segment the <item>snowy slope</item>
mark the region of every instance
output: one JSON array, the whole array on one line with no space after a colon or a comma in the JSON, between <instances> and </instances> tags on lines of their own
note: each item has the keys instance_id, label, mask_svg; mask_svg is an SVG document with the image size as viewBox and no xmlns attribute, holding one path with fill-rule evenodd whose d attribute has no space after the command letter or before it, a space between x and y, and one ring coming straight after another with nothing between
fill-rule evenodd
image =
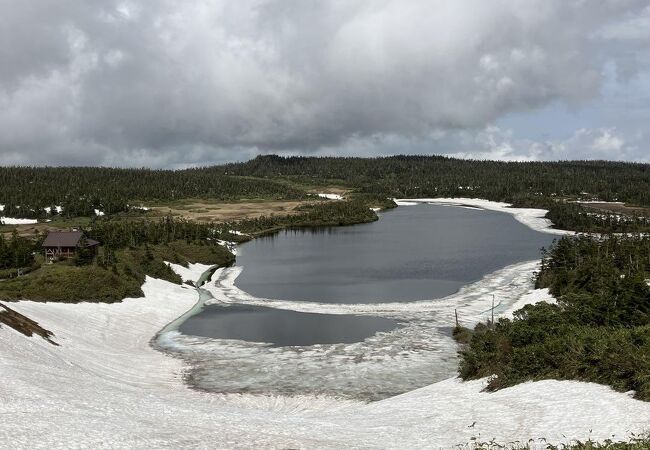
<instances>
[{"instance_id":1,"label":"snowy slope","mask_svg":"<svg viewBox=\"0 0 650 450\"><path fill-rule=\"evenodd\" d=\"M452 379L376 403L367 404L327 399L211 395L190 390L182 384L183 364L149 347L151 336L196 303L195 290L154 279L146 279L143 299L128 299L118 304L65 304L21 302L11 306L56 333L57 348L38 338L26 338L9 328L0 328L0 376L0 441L14 448L67 448L73 446L88 448L173 448L184 447L209 448L263 447L280 448L425 448L448 447L469 441L474 436L506 442L541 437L557 442L567 442L565 436L582 439L589 438L625 437L629 432L641 432L650 422L650 405L595 384L552 381L529 383L489 394L481 392L483 382L462 383Z\"/></svg>"},{"instance_id":2,"label":"snowy slope","mask_svg":"<svg viewBox=\"0 0 650 450\"><path fill-rule=\"evenodd\" d=\"M400 448L448 448L477 439L510 442L544 438L556 444L573 439L621 439L650 430L650 405L600 385L568 381L547 381L527 383L493 393L482 392L485 380L464 383L454 378L371 404L325 397L269 397L249 395L217 395L190 390L183 382L184 362L154 350L149 344L156 333L195 305L198 296L195 289L149 278L143 286L145 298L129 299L117 304L68 304L19 302L11 307L35 320L54 333L58 348L39 338L27 338L7 327L0 328L0 446L15 449L54 448ZM509 316L515 308L541 300L552 301L547 292L526 290L520 279L533 271L537 264L528 262L506 268L443 301L404 305L378 304L372 313L396 313L392 309L403 308L402 314L420 314L424 311L450 314L451 306L458 306L464 319L471 322L485 317L491 293L497 288L504 303L498 313ZM233 286L236 270L221 271L219 283L210 288L220 301L242 300L254 303L261 300L247 297ZM194 265L182 270L183 279L197 279L206 266ZM344 313L360 305L328 305ZM276 304L278 308L297 306ZM546 445L537 439L540 449Z\"/></svg>"}]
</instances>

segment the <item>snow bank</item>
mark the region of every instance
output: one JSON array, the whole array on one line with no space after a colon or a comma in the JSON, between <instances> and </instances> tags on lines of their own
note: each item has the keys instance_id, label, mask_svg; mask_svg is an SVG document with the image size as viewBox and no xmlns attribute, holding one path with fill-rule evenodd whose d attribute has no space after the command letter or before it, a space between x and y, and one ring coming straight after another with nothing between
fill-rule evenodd
<instances>
[{"instance_id":1,"label":"snow bank","mask_svg":"<svg viewBox=\"0 0 650 450\"><path fill-rule=\"evenodd\" d=\"M189 281L193 281L198 280L201 275L212 266L199 263L189 263L187 267L177 264L165 261L165 262L175 273L179 275L184 282Z\"/></svg>"},{"instance_id":2,"label":"snow bank","mask_svg":"<svg viewBox=\"0 0 650 450\"><path fill-rule=\"evenodd\" d=\"M322 198L333 200L342 200L343 198L341 195L332 193L318 193L317 195Z\"/></svg>"},{"instance_id":3,"label":"snow bank","mask_svg":"<svg viewBox=\"0 0 650 450\"><path fill-rule=\"evenodd\" d=\"M421 198L419 199L396 199L394 200L398 206L412 206L423 203L434 204L471 207L507 213L513 215L515 219L534 230L547 233L559 235L571 235L576 233L572 231L554 229L551 220L544 218L548 211L543 209L523 208L513 208L511 204L491 201L481 199L463 198Z\"/></svg>"},{"instance_id":4,"label":"snow bank","mask_svg":"<svg viewBox=\"0 0 650 450\"><path fill-rule=\"evenodd\" d=\"M233 255L237 255L238 250L237 243L230 241L222 240L218 240L217 238L216 242L220 245L226 247Z\"/></svg>"},{"instance_id":5,"label":"snow bank","mask_svg":"<svg viewBox=\"0 0 650 450\"><path fill-rule=\"evenodd\" d=\"M554 304L558 302L549 292L548 288L544 288L531 291L523 296L504 311L500 316L508 318L513 318L513 313L518 310L523 308L524 306L543 302Z\"/></svg>"},{"instance_id":6,"label":"snow bank","mask_svg":"<svg viewBox=\"0 0 650 450\"><path fill-rule=\"evenodd\" d=\"M10 217L0 217L0 224L7 225L17 225L34 224L38 223L38 220L34 219L8 218Z\"/></svg>"},{"instance_id":7,"label":"snow bank","mask_svg":"<svg viewBox=\"0 0 650 450\"><path fill-rule=\"evenodd\" d=\"M128 299L116 304L70 304L19 302L11 306L55 333L56 347L39 338L28 338L6 327L0 328L0 372L4 381L0 385L0 441L15 449L48 448L168 448L209 447L246 448L448 448L476 437L508 442L544 437L553 443L568 442L567 436L578 439L620 439L645 430L650 422L650 405L600 385L565 381L530 382L494 393L483 393L484 381L464 383L452 378L393 398L369 404L328 398L239 395L213 395L188 389L183 385L184 363L153 350L148 343L154 334L196 303L196 290L149 278L143 286L145 298Z\"/></svg>"}]
</instances>

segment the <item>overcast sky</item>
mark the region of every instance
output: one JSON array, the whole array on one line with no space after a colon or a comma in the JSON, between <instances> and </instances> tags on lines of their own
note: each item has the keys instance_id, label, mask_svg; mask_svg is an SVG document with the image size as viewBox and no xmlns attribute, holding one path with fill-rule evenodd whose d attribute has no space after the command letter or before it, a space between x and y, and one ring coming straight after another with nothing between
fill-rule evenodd
<instances>
[{"instance_id":1,"label":"overcast sky","mask_svg":"<svg viewBox=\"0 0 650 450\"><path fill-rule=\"evenodd\" d=\"M650 162L650 8L648 0L196 0L187 1L39 0L22 1L0 0L0 164L181 167L245 160L262 153L371 156L401 153L437 154L513 160L568 159L611 159Z\"/></svg>"}]
</instances>

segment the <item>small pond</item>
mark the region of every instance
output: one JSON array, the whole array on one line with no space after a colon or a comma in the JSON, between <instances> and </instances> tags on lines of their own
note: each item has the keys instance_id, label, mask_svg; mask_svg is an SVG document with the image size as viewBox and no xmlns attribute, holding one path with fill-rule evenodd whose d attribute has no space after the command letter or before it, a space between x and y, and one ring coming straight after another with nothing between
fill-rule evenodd
<instances>
[{"instance_id":1,"label":"small pond","mask_svg":"<svg viewBox=\"0 0 650 450\"><path fill-rule=\"evenodd\" d=\"M199 314L188 319L180 326L179 331L185 334L221 339L232 339L272 344L272 346L308 346L316 344L325 344L348 343L362 341L378 332L394 330L398 325L397 321L386 318L369 316L308 313L256 306L235 304L227 306L217 305L208 306Z\"/></svg>"}]
</instances>

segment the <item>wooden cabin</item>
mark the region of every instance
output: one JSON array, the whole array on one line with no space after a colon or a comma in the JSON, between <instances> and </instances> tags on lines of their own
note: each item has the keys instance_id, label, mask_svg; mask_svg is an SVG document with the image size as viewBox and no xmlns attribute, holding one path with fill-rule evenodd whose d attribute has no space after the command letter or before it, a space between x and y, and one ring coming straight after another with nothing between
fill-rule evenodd
<instances>
[{"instance_id":1,"label":"wooden cabin","mask_svg":"<svg viewBox=\"0 0 650 450\"><path fill-rule=\"evenodd\" d=\"M42 245L47 260L51 260L62 257L73 257L83 241L82 237L85 238L86 246L88 248L92 248L96 254L99 242L95 240L86 238L81 231L71 231L69 232L50 232L44 241Z\"/></svg>"}]
</instances>

